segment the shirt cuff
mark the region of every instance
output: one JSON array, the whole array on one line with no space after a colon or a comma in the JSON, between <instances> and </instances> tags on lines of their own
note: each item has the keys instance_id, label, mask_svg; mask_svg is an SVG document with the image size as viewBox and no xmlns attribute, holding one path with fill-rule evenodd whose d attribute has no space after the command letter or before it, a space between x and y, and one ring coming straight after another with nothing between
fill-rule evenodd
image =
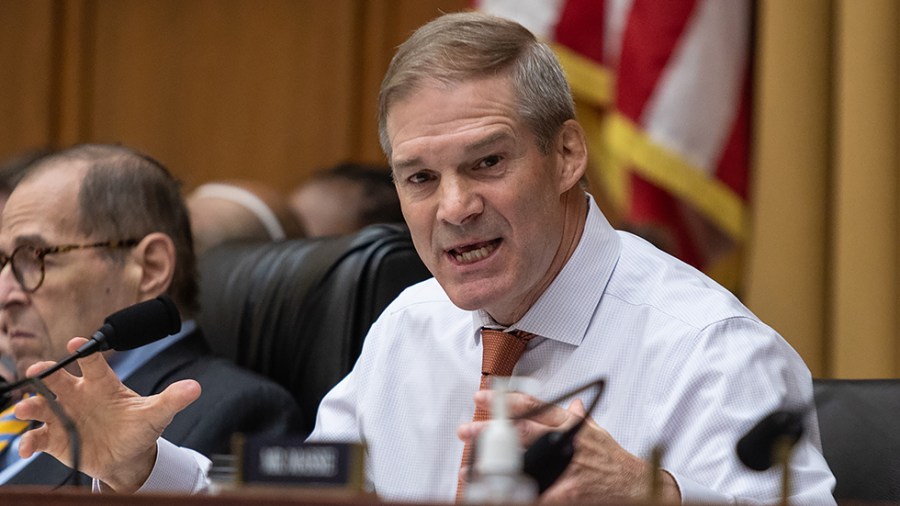
<instances>
[{"instance_id":1,"label":"shirt cuff","mask_svg":"<svg viewBox=\"0 0 900 506\"><path fill-rule=\"evenodd\" d=\"M152 470L144 484L136 492L172 492L195 493L205 492L210 487L207 475L211 462L203 455L190 449L177 446L160 437L157 441L157 457ZM93 491L98 492L103 492L105 488L96 478L93 482Z\"/></svg>"},{"instance_id":2,"label":"shirt cuff","mask_svg":"<svg viewBox=\"0 0 900 506\"><path fill-rule=\"evenodd\" d=\"M671 471L666 470L674 479L681 495L681 504L733 504L732 498L728 496L710 489L688 478L679 475Z\"/></svg>"}]
</instances>

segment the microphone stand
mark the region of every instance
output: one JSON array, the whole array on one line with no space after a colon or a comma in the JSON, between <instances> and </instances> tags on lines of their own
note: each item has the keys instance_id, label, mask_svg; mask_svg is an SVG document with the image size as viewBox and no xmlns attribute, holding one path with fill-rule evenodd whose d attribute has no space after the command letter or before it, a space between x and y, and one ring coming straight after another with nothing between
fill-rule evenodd
<instances>
[{"instance_id":1,"label":"microphone stand","mask_svg":"<svg viewBox=\"0 0 900 506\"><path fill-rule=\"evenodd\" d=\"M655 505L660 504L660 500L662 496L662 481L660 477L663 449L659 444L652 448L649 460L648 492L647 505Z\"/></svg>"},{"instance_id":2,"label":"microphone stand","mask_svg":"<svg viewBox=\"0 0 900 506\"><path fill-rule=\"evenodd\" d=\"M72 419L66 414L60 405L56 400L55 394L47 388L43 381L36 377L26 379L25 384L31 387L46 399L51 410L58 419L65 429L68 437L71 450L71 464L72 472L55 488L58 488L73 478L73 485L78 486L82 485L79 469L81 449L80 446L80 437L76 426Z\"/></svg>"},{"instance_id":3,"label":"microphone stand","mask_svg":"<svg viewBox=\"0 0 900 506\"><path fill-rule=\"evenodd\" d=\"M795 442L790 436L781 436L775 441L774 453L777 461L782 469L782 489L780 505L785 506L789 505L788 499L790 496L792 485L789 466Z\"/></svg>"}]
</instances>

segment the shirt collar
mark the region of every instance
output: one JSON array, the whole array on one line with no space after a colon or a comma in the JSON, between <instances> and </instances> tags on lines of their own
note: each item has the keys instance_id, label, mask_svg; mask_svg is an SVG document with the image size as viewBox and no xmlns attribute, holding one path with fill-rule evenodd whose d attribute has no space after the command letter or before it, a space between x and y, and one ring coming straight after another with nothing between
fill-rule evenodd
<instances>
[{"instance_id":1,"label":"shirt collar","mask_svg":"<svg viewBox=\"0 0 900 506\"><path fill-rule=\"evenodd\" d=\"M519 329L553 340L575 345L581 343L618 260L621 248L621 239L602 213L591 195L585 194L588 201L588 213L583 233L575 250L558 275L523 317L507 330ZM476 339L481 326L499 327L484 310L473 311L473 322Z\"/></svg>"}]
</instances>

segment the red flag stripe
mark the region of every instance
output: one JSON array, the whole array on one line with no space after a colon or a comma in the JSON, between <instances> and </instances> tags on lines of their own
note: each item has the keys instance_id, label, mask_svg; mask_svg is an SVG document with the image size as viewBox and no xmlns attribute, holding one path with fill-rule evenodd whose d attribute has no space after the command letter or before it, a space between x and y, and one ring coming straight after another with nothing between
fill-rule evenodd
<instances>
[{"instance_id":1,"label":"red flag stripe","mask_svg":"<svg viewBox=\"0 0 900 506\"><path fill-rule=\"evenodd\" d=\"M602 63L604 50L603 42L604 38L604 2L593 0L568 0L565 4L555 29L555 41L598 63Z\"/></svg>"},{"instance_id":2,"label":"red flag stripe","mask_svg":"<svg viewBox=\"0 0 900 506\"><path fill-rule=\"evenodd\" d=\"M695 6L695 0L670 0L663 2L651 0L634 0L623 36L622 48L617 71L616 100L617 108L626 116L639 124L645 105L654 92L657 82L688 24Z\"/></svg>"}]
</instances>

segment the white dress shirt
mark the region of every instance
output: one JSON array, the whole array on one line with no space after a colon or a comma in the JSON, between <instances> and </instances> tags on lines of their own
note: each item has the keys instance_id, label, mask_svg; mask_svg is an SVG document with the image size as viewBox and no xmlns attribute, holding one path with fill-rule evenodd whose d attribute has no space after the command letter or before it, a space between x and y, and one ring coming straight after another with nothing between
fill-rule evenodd
<instances>
[{"instance_id":1,"label":"white dress shirt","mask_svg":"<svg viewBox=\"0 0 900 506\"><path fill-rule=\"evenodd\" d=\"M775 331L759 321L735 297L701 273L634 236L613 230L591 198L585 232L570 260L533 307L512 327L536 334L513 372L537 380L539 398L550 399L600 376L608 379L604 397L590 415L626 450L645 459L656 444L666 448L661 465L675 477L685 502L773 503L780 496L780 473L776 468L762 473L745 469L734 453L737 440L773 408L807 406L813 401L810 373L798 355ZM492 323L487 314L456 308L434 278L407 289L387 308L369 332L354 370L322 400L311 441L364 441L367 446L367 478L381 499L404 501L454 501L463 443L456 437L456 427L471 420L474 410L473 395L479 388L482 355L479 328ZM833 504L834 479L821 453L814 409L807 418L807 432L796 447L792 462L793 504ZM587 405L594 391L580 395Z\"/></svg>"}]
</instances>

